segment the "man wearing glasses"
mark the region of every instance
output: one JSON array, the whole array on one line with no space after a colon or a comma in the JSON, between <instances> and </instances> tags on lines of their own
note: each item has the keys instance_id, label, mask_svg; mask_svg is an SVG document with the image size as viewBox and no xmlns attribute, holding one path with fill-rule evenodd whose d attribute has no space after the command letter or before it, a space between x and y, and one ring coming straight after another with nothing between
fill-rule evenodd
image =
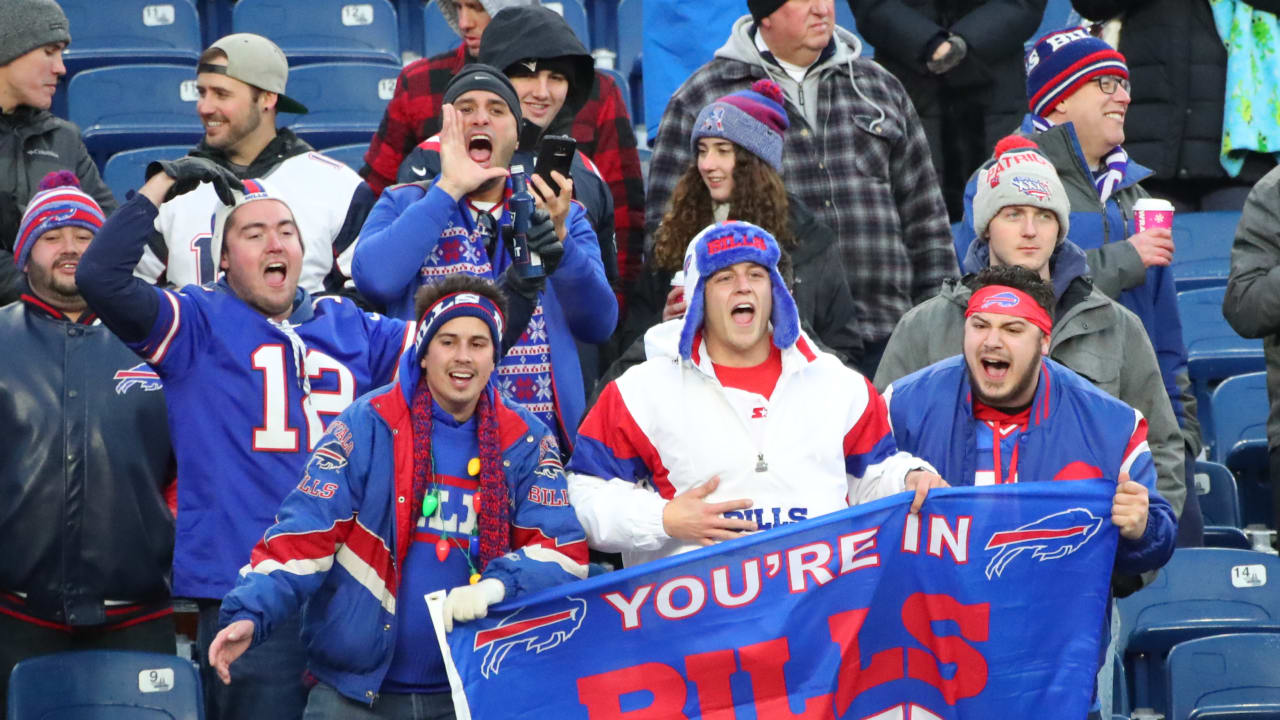
<instances>
[{"instance_id":1,"label":"man wearing glasses","mask_svg":"<svg viewBox=\"0 0 1280 720\"><path fill-rule=\"evenodd\" d=\"M1070 204L1070 240L1085 250L1094 286L1138 315L1156 352L1164 385L1180 424L1188 465L1200 451L1199 426L1187 371L1187 359L1170 265L1175 247L1169 229L1153 228L1134 234L1134 203L1149 195L1138 183L1153 173L1130 159L1121 146L1125 139L1124 122L1130 102L1128 68L1123 55L1081 26L1053 32L1040 39L1026 56L1028 113L1020 132L1031 135L1058 172ZM1179 528L1179 545L1201 545L1202 523L1195 493L1188 493ZM963 259L973 236L971 221L978 177L976 172L965 191L965 226L956 236L957 249Z\"/></svg>"}]
</instances>

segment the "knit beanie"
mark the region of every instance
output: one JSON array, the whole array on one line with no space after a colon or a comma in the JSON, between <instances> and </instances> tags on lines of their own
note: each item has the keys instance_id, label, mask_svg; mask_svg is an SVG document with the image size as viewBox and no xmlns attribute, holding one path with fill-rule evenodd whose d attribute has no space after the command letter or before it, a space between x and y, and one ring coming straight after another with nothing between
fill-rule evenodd
<instances>
[{"instance_id":1,"label":"knit beanie","mask_svg":"<svg viewBox=\"0 0 1280 720\"><path fill-rule=\"evenodd\" d=\"M288 208L288 203L276 190L261 179L243 179L244 192L232 189L232 193L236 201L231 205L223 205L219 202L214 213L212 223L212 234L214 251L219 251L223 244L225 229L227 222L236 209L246 204L260 200L273 199L282 203Z\"/></svg>"},{"instance_id":2,"label":"knit beanie","mask_svg":"<svg viewBox=\"0 0 1280 720\"><path fill-rule=\"evenodd\" d=\"M705 281L717 271L741 262L751 262L766 268L770 273L772 302L771 322L773 344L780 349L788 348L796 342L799 336L799 319L797 307L777 269L780 252L776 239L764 229L750 223L730 220L708 226L692 240L692 258L686 253L685 296L687 304L679 345L680 357L691 359L694 337L705 323Z\"/></svg>"},{"instance_id":3,"label":"knit beanie","mask_svg":"<svg viewBox=\"0 0 1280 720\"><path fill-rule=\"evenodd\" d=\"M474 90L485 90L498 95L508 106L515 118L517 127L519 127L522 116L518 95L509 79L499 70L491 66L479 63L471 63L462 67L446 86L443 96L443 104L452 103L464 93Z\"/></svg>"},{"instance_id":4,"label":"knit beanie","mask_svg":"<svg viewBox=\"0 0 1280 720\"><path fill-rule=\"evenodd\" d=\"M39 185L40 190L32 197L20 222L14 250L15 264L20 271L26 270L32 246L46 232L69 226L84 228L96 234L105 221L102 209L92 197L80 190L78 178L70 171L62 170L48 173Z\"/></svg>"},{"instance_id":5,"label":"knit beanie","mask_svg":"<svg viewBox=\"0 0 1280 720\"><path fill-rule=\"evenodd\" d=\"M418 330L414 342L415 356L420 359L424 356L431 340L444 324L458 317L474 317L484 322L490 331L495 365L500 362L503 355L501 344L503 334L504 320L502 312L490 299L476 293L468 292L457 292L442 297L430 306L424 309L423 314L418 320Z\"/></svg>"},{"instance_id":6,"label":"knit beanie","mask_svg":"<svg viewBox=\"0 0 1280 720\"><path fill-rule=\"evenodd\" d=\"M538 0L479 0L491 19L499 12L506 8L533 5L539 5ZM457 0L439 0L438 4L440 12L452 30L461 37L461 33L458 23Z\"/></svg>"},{"instance_id":7,"label":"knit beanie","mask_svg":"<svg viewBox=\"0 0 1280 720\"><path fill-rule=\"evenodd\" d=\"M62 9L54 0L4 0L0 5L0 66L6 65L33 49L52 43L70 43L69 23Z\"/></svg>"},{"instance_id":8,"label":"knit beanie","mask_svg":"<svg viewBox=\"0 0 1280 720\"><path fill-rule=\"evenodd\" d=\"M748 0L747 5L753 19L757 23L770 15L783 5L785 4L787 0Z\"/></svg>"},{"instance_id":9,"label":"knit beanie","mask_svg":"<svg viewBox=\"0 0 1280 720\"><path fill-rule=\"evenodd\" d=\"M698 139L705 137L724 138L748 150L782 174L783 137L790 124L783 103L783 92L773 80L761 79L752 84L750 88L721 97L703 108L696 118L690 142L692 151L696 156Z\"/></svg>"},{"instance_id":10,"label":"knit beanie","mask_svg":"<svg viewBox=\"0 0 1280 720\"><path fill-rule=\"evenodd\" d=\"M1026 55L1027 93L1030 111L1039 117L1047 117L1058 103L1068 97L1087 82L1099 76L1113 75L1128 79L1129 73L1124 56L1104 41L1091 35L1083 26L1053 32L1041 38Z\"/></svg>"},{"instance_id":11,"label":"knit beanie","mask_svg":"<svg viewBox=\"0 0 1280 720\"><path fill-rule=\"evenodd\" d=\"M1066 237L1069 225L1070 204L1063 185L1053 165L1040 151L1038 145L1028 138L1011 134L995 145L995 159L979 170L976 193L973 200L973 230L978 237L984 237L991 219L1005 206L1026 205L1050 210L1058 217L1058 244Z\"/></svg>"}]
</instances>

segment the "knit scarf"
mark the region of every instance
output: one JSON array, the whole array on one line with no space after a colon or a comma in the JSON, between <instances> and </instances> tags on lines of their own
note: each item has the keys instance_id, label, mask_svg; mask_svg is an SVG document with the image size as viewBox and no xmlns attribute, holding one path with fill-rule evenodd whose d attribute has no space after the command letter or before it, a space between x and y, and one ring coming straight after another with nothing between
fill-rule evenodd
<instances>
[{"instance_id":1,"label":"knit scarf","mask_svg":"<svg viewBox=\"0 0 1280 720\"><path fill-rule=\"evenodd\" d=\"M478 518L479 540L479 559L478 570L482 572L490 560L510 552L510 502L502 462L496 414L490 390L482 393L476 409L478 416L480 471L480 486L473 496L473 508ZM423 379L418 384L414 394L411 410L413 433L413 509L421 508L424 497L435 482L431 444L433 431L432 398L427 382Z\"/></svg>"},{"instance_id":2,"label":"knit scarf","mask_svg":"<svg viewBox=\"0 0 1280 720\"><path fill-rule=\"evenodd\" d=\"M1103 157L1103 161L1106 171L1094 175L1094 183L1101 203L1105 203L1115 189L1123 179L1129 160L1127 153L1121 146L1116 146ZM1032 120L1037 132L1043 132L1053 127L1054 123L1048 119L1033 115Z\"/></svg>"}]
</instances>

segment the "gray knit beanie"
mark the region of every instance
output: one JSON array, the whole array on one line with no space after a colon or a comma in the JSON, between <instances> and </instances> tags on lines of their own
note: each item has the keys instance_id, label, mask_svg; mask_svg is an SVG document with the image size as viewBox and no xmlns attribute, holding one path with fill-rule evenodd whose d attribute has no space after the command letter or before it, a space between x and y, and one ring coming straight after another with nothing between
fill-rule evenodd
<instances>
[{"instance_id":1,"label":"gray knit beanie","mask_svg":"<svg viewBox=\"0 0 1280 720\"><path fill-rule=\"evenodd\" d=\"M985 237L987 228L993 217L1005 206L1024 205L1047 209L1055 213L1059 224L1057 240L1060 244L1067 235L1069 223L1070 203L1063 185L1053 165L1040 151L1038 146L1031 139L1011 134L995 145L995 159L979 170L976 193L973 200L973 230L978 237Z\"/></svg>"},{"instance_id":2,"label":"gray knit beanie","mask_svg":"<svg viewBox=\"0 0 1280 720\"><path fill-rule=\"evenodd\" d=\"M53 43L69 43L71 39L68 20L61 8L54 0L0 0L0 66L7 65L19 57L36 48Z\"/></svg>"},{"instance_id":3,"label":"gray knit beanie","mask_svg":"<svg viewBox=\"0 0 1280 720\"><path fill-rule=\"evenodd\" d=\"M535 6L539 4L539 0L480 0L480 4L484 7L491 19L500 11L508 7L529 6ZM458 16L456 0L440 0L439 7L441 13L448 24L457 35L462 36L457 21Z\"/></svg>"}]
</instances>

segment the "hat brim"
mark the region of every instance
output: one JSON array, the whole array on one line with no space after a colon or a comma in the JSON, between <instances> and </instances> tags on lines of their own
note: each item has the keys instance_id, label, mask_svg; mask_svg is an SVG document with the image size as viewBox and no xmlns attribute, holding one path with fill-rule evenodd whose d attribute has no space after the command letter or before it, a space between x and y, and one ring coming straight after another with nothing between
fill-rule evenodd
<instances>
[{"instance_id":1,"label":"hat brim","mask_svg":"<svg viewBox=\"0 0 1280 720\"><path fill-rule=\"evenodd\" d=\"M276 106L277 112L284 112L298 114L307 114L309 111L307 107L301 103L281 93L277 93L277 104Z\"/></svg>"}]
</instances>

